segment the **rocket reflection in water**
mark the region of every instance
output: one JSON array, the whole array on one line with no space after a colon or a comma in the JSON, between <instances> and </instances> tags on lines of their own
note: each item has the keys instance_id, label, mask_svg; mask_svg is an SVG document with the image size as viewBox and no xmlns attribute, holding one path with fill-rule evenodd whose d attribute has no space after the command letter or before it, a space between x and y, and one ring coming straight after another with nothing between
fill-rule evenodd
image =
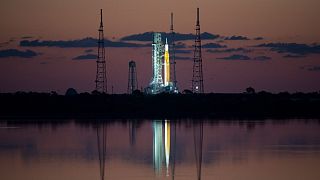
<instances>
[{"instance_id":1,"label":"rocket reflection in water","mask_svg":"<svg viewBox=\"0 0 320 180\"><path fill-rule=\"evenodd\" d=\"M166 120L165 123L165 149L166 165L166 171L167 169L166 173L168 177L169 174L169 168L170 152L170 122Z\"/></svg>"},{"instance_id":2,"label":"rocket reflection in water","mask_svg":"<svg viewBox=\"0 0 320 180\"><path fill-rule=\"evenodd\" d=\"M163 121L154 121L153 124L153 160L154 168L156 175L160 175L162 172L163 163L165 160L166 170L166 175L169 176L170 153L170 140L171 136L170 131L170 122L166 119L163 126ZM164 137L164 142L163 140Z\"/></svg>"}]
</instances>

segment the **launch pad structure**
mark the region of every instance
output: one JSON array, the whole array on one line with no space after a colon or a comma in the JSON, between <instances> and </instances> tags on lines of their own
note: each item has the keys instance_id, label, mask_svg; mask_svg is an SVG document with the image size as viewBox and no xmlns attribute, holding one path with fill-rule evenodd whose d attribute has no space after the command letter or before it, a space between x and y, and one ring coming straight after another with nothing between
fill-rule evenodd
<instances>
[{"instance_id":1,"label":"launch pad structure","mask_svg":"<svg viewBox=\"0 0 320 180\"><path fill-rule=\"evenodd\" d=\"M172 59L170 63L169 47L167 37L164 45L162 42L161 33L155 32L153 37L152 52L152 62L153 74L152 79L148 87L145 89L145 93L149 94L170 93L178 93L176 74L175 50L174 35L175 35L173 27L173 13L171 13L171 23L170 27L171 39L171 44L170 49L172 52ZM193 68L192 84L191 88L193 93L204 93L203 72L202 61L200 24L199 8L197 8L196 26L195 43L194 47ZM173 82L171 81L170 76L170 71L171 67L173 71Z\"/></svg>"},{"instance_id":2,"label":"launch pad structure","mask_svg":"<svg viewBox=\"0 0 320 180\"><path fill-rule=\"evenodd\" d=\"M168 43L168 36L165 40L165 45L162 41L161 33L155 31L153 35L152 52L152 78L149 86L145 89L145 93L149 94L170 93L178 93L178 90L176 77L176 73L175 50L175 43L174 37L175 33L173 27L173 13L171 13L170 36L170 46ZM170 57L169 50L171 54L172 53Z\"/></svg>"},{"instance_id":3,"label":"launch pad structure","mask_svg":"<svg viewBox=\"0 0 320 180\"><path fill-rule=\"evenodd\" d=\"M149 94L170 93L178 93L177 89L175 88L173 84L170 80L170 64L169 47L167 39L165 44L163 44L161 36L161 33L157 32L156 31L153 35L152 52L152 67L153 71L152 72L153 74L152 79L149 85L145 90L145 93Z\"/></svg>"},{"instance_id":4,"label":"launch pad structure","mask_svg":"<svg viewBox=\"0 0 320 180\"><path fill-rule=\"evenodd\" d=\"M173 27L173 13L171 13L170 38L170 45L169 47L167 36L164 44L162 40L161 33L155 31L153 35L152 52L152 77L148 87L143 90L147 94L172 93L178 93L176 74L175 41L174 37L175 33ZM204 93L203 77L202 62L200 28L199 8L197 8L197 14L194 56L193 61L192 93ZM98 46L97 67L95 85L96 83L95 90L102 93L107 93L106 59L104 43L104 37L102 15L102 8L100 12L101 19L100 20L99 35ZM135 62L131 61L129 64L128 93L130 94L137 89L137 79ZM170 61L170 56L169 51L171 51L172 55Z\"/></svg>"},{"instance_id":5,"label":"launch pad structure","mask_svg":"<svg viewBox=\"0 0 320 180\"><path fill-rule=\"evenodd\" d=\"M138 89L138 83L137 76L136 65L135 61L130 61L129 64L128 80L128 84L127 93L129 94L133 94L134 91Z\"/></svg>"}]
</instances>

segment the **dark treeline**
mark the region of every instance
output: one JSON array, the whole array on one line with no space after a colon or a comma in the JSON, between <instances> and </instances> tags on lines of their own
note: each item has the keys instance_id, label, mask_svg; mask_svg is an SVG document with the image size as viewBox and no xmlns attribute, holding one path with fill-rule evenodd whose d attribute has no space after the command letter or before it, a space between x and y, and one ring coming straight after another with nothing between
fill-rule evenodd
<instances>
[{"instance_id":1,"label":"dark treeline","mask_svg":"<svg viewBox=\"0 0 320 180\"><path fill-rule=\"evenodd\" d=\"M256 93L252 92L233 94L212 93L210 94L169 94L147 95L137 92L133 95L122 94L116 95L104 94L96 93L72 93L64 95L59 95L55 93L32 93L19 92L15 93L4 93L0 94L0 118L4 119L11 118L94 118L161 118L208 118L275 118L320 118L320 93L293 93L295 94L283 93L273 94L265 92Z\"/></svg>"}]
</instances>

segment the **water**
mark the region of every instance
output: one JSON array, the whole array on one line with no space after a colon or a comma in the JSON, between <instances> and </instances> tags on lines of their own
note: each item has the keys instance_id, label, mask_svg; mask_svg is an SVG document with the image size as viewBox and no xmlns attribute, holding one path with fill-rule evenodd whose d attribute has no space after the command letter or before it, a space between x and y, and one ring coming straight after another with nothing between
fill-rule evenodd
<instances>
[{"instance_id":1,"label":"water","mask_svg":"<svg viewBox=\"0 0 320 180\"><path fill-rule=\"evenodd\" d=\"M90 180L112 179L120 180L135 179L139 180L162 179L182 179L251 180L320 180L320 120L276 120L254 121L235 121L211 120L201 121L183 120L179 121L161 120L110 120L106 123L94 121L81 122L69 120L52 123L35 122L31 123L11 123L1 122L0 127L0 180L7 180Z\"/></svg>"}]
</instances>

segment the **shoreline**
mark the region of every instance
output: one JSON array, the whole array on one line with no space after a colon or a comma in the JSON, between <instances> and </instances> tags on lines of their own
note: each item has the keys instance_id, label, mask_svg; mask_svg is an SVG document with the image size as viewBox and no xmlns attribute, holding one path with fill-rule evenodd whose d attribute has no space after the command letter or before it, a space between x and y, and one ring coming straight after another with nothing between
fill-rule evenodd
<instances>
[{"instance_id":1,"label":"shoreline","mask_svg":"<svg viewBox=\"0 0 320 180\"><path fill-rule=\"evenodd\" d=\"M241 94L172 94L147 95L139 94L135 95L119 94L121 95L95 94L89 94L87 93L69 96L65 96L47 93L36 93L8 94L0 94L0 119L33 119L49 118L60 119L109 119L116 118L131 119L129 118L180 119L186 118L203 119L207 118L216 119L224 118L227 119L245 119L294 118L320 118L320 93L273 94L269 93Z\"/></svg>"}]
</instances>

